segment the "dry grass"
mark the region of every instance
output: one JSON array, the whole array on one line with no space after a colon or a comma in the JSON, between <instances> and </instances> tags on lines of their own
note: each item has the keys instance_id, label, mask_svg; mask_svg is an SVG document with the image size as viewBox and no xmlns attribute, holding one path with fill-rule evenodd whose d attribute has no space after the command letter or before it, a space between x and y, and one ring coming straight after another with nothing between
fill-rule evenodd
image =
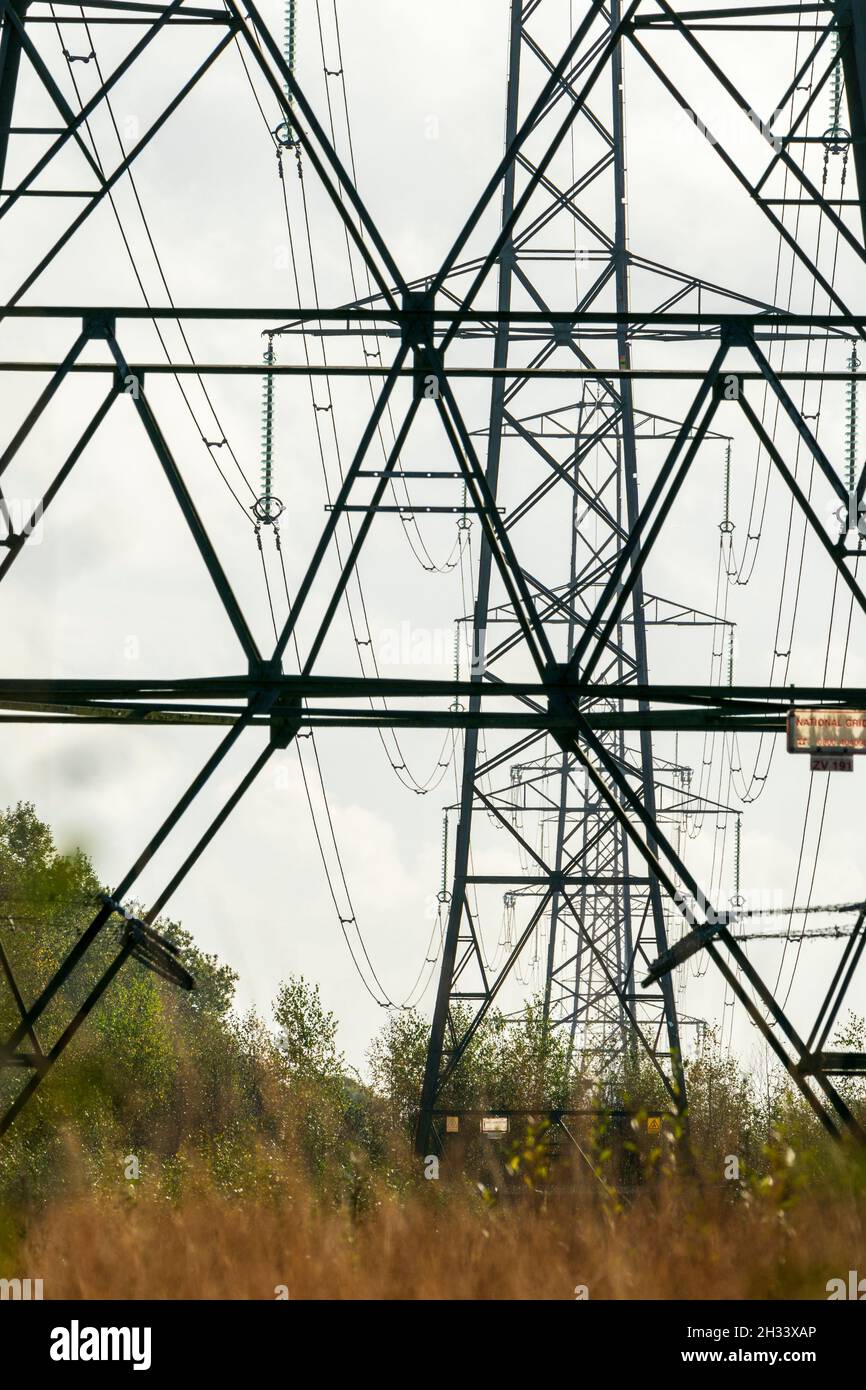
<instances>
[{"instance_id":1,"label":"dry grass","mask_svg":"<svg viewBox=\"0 0 866 1390\"><path fill-rule=\"evenodd\" d=\"M834 1196L802 1194L790 1210L781 1210L771 1196L737 1200L717 1189L702 1194L669 1178L643 1192L623 1211L585 1195L538 1206L535 1198L487 1208L470 1190L375 1197L361 1219L322 1206L305 1193L282 1194L278 1204L232 1199L211 1192L185 1198L179 1205L145 1196L118 1199L92 1196L56 1205L34 1217L19 1249L19 1272L44 1279L46 1298L272 1299L277 1285L286 1285L292 1299L574 1299L576 1285L586 1285L592 1299L826 1298L826 1280L866 1266L863 1232L866 1200L843 1184Z\"/></svg>"}]
</instances>

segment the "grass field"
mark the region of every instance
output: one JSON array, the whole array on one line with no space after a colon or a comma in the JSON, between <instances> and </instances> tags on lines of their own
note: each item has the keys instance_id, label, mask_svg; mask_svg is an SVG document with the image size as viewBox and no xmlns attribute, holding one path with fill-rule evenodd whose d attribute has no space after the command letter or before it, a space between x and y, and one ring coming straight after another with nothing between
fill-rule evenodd
<instances>
[{"instance_id":1,"label":"grass field","mask_svg":"<svg viewBox=\"0 0 866 1390\"><path fill-rule=\"evenodd\" d=\"M16 1272L43 1278L46 1298L329 1299L827 1299L829 1281L866 1268L866 1181L860 1161L839 1156L830 1189L810 1190L794 1157L774 1179L712 1186L667 1170L631 1193L607 1192L593 1172L574 1169L568 1193L545 1192L519 1177L497 1197L466 1181L428 1183L396 1193L374 1182L367 1187L361 1207L323 1202L302 1183L253 1197L200 1189L176 1201L133 1188L120 1197L95 1193L55 1201L26 1221L15 1260Z\"/></svg>"}]
</instances>

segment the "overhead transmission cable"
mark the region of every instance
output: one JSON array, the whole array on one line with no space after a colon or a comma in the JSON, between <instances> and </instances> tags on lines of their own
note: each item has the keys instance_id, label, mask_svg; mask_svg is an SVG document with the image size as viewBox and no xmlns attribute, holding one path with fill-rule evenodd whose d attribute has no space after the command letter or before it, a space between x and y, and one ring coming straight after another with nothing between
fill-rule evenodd
<instances>
[{"instance_id":1,"label":"overhead transmission cable","mask_svg":"<svg viewBox=\"0 0 866 1390\"><path fill-rule=\"evenodd\" d=\"M395 731L378 728L377 733L393 770L403 785L419 794L426 794L442 780L448 763L442 756L448 743L447 734L431 773L425 781L420 781L412 774ZM334 402L329 383L325 377L326 405L317 404L311 381L310 386L321 465L329 503L330 493L324 449L318 413L330 414L334 448L340 479L344 476ZM362 673L365 669L361 647L368 646L375 675L379 674L378 662L372 641L364 593L357 565L353 577L357 588L365 637L359 636L347 591L346 601ZM309 261L314 302L319 306L318 281L305 185L303 180L302 153L299 145L295 144L307 254ZM282 162L282 145L286 140L275 139L290 252L297 293L300 298L300 282L288 204L288 197ZM323 341L320 345L323 363L327 367L327 353ZM305 333L302 337L305 356L309 365L309 353ZM345 518L349 538L353 538L351 522ZM342 564L339 541L335 540L338 556ZM388 751L388 737L392 742L395 753ZM350 254L350 273L355 276ZM373 698L369 697L371 708L375 708ZM387 710L387 702L383 700L383 709Z\"/></svg>"},{"instance_id":2,"label":"overhead transmission cable","mask_svg":"<svg viewBox=\"0 0 866 1390\"><path fill-rule=\"evenodd\" d=\"M298 738L295 744L305 794L329 892L352 963L368 994L382 1007L407 1008L423 975L429 951L429 942L425 950L421 969L402 1004L391 998L378 975L367 948L354 905L337 836L314 731L310 729L307 735L313 754L316 776L324 812L328 839L336 865L336 879L331 869L325 843L326 837L319 823L310 782ZM257 518L261 523L270 525L279 561L287 609L291 611L291 599L279 527L282 505L274 494L274 435L275 431L274 376L275 352L272 333L265 351L262 396L262 495L257 505ZM285 38L291 67L294 61L294 9L287 17ZM301 660L296 631L293 635L294 652L300 670ZM340 900L341 893L348 910L343 910ZM297 266L292 253L297 288ZM367 978L368 970L375 989ZM275 637L278 628L274 619Z\"/></svg>"},{"instance_id":3,"label":"overhead transmission cable","mask_svg":"<svg viewBox=\"0 0 866 1390\"><path fill-rule=\"evenodd\" d=\"M254 526L260 555L268 608L273 621L274 608L269 579L256 520L252 514L256 506L246 508L213 451L225 447L247 491L254 500L256 494L222 424L211 395L201 374L196 370L196 378L219 436L217 440L209 440L180 377L174 372L173 378L187 411L218 474L248 523ZM166 296L173 309L176 305L132 169L128 167L125 172L145 234ZM145 305L150 308L152 304L113 192L109 190L108 199L126 253ZM73 55L67 49L54 7L50 6L55 29L66 61L71 83L80 109L85 105L73 67ZM83 7L79 6L83 27L88 40L97 78L104 89L105 81L96 44ZM104 100L120 153L125 157L126 153L110 95L105 93ZM197 367L196 359L182 322L178 319L177 327L191 366ZM85 118L84 125L91 144L97 166L103 171L102 161L89 118ZM167 362L171 365L172 357L165 336L155 319L152 324Z\"/></svg>"},{"instance_id":4,"label":"overhead transmission cable","mask_svg":"<svg viewBox=\"0 0 866 1390\"><path fill-rule=\"evenodd\" d=\"M358 975L371 997L383 1007L396 1006L382 986L371 961L351 901L342 860L336 839L318 754L311 729L316 764L327 820L350 913L349 919L340 918L341 928ZM273 372L266 371L263 380L262 494L253 509L253 518L237 496L215 459L214 463L247 518L255 527L258 538L260 529L257 522L266 521L276 524L272 483L273 403ZM314 809L305 768L298 749L300 768L313 823L314 832L322 859L331 896L339 915L339 903L328 865ZM130 169L126 173L134 192L135 199L160 276L171 306L176 306ZM226 446L254 500L256 495L222 428L210 395L201 376L196 375L214 420L222 436L218 444ZM109 193L110 203L137 281L147 306L151 305L113 196ZM358 961L347 931L350 925L354 925L363 954L375 982L384 997L380 999L370 986ZM208 442L180 379L175 374L175 380L190 414L204 443L211 449L218 446ZM83 103L53 6L52 13L80 108ZM104 83L90 29L82 10L82 17L91 47L99 80ZM262 556L269 607L276 637L277 627L266 567ZM121 151L125 153L117 123L108 97L106 101ZM98 166L102 169L97 146L88 121L84 120ZM179 330L191 362L195 367L195 359L182 325L178 323ZM168 362L171 357L159 325L153 324ZM273 366L274 359L272 339L265 353L265 366Z\"/></svg>"},{"instance_id":5,"label":"overhead transmission cable","mask_svg":"<svg viewBox=\"0 0 866 1390\"><path fill-rule=\"evenodd\" d=\"M316 0L316 14L323 71L325 76L325 92L332 143L337 147L337 138L331 94L328 78L339 78L343 100L349 167L356 188L358 181L342 47L337 0L333 0L334 29L338 60L337 70L328 68L320 0ZM457 543L443 564L437 566L427 547L414 510L407 481L400 475L394 475L389 481L389 489L397 502L396 486L398 479L402 484L407 510L400 513L407 541L415 559L426 572L444 574L455 567ZM381 361L381 338L375 329L368 333L361 324L361 345L365 358L377 358ZM347 260L354 302L359 302L354 257L347 227L343 226ZM368 300L374 297L369 265L362 259L362 273L365 277ZM385 412L389 421L392 443L397 439L390 399ZM389 456L380 424L377 435L384 460ZM424 558L418 553L408 532L410 524L414 529ZM375 342L375 351L367 351L366 339L369 335ZM368 378L367 383L372 402L376 402L372 380ZM358 226L359 235L364 238L364 228Z\"/></svg>"},{"instance_id":6,"label":"overhead transmission cable","mask_svg":"<svg viewBox=\"0 0 866 1390\"><path fill-rule=\"evenodd\" d=\"M208 388L201 374L196 373L196 378L220 437L215 442L208 439L179 376L174 373L174 379L189 414L214 465L241 511L250 520L248 512L213 452L217 448L225 447L247 489L254 496L252 487L221 423ZM141 198L135 177L130 166L125 172L160 279L172 310L176 306ZM119 212L113 191L109 190L107 196L138 286L147 307L152 305ZM73 66L73 57L67 49L55 8L52 3L50 10L80 110L84 104ZM105 82L91 28L82 5L80 14L100 84L104 87ZM103 98L121 153L125 158L126 152L110 96L106 93ZM177 327L191 365L195 367L197 363L182 322L178 319ZM100 172L104 171L89 118L85 118L84 123ZM154 320L152 325L167 361L171 363L171 355L162 330Z\"/></svg>"},{"instance_id":7,"label":"overhead transmission cable","mask_svg":"<svg viewBox=\"0 0 866 1390\"><path fill-rule=\"evenodd\" d=\"M856 475L856 442L852 440L852 435L856 437L856 393L852 404L851 395L853 384L849 389L848 428L848 434L846 439L847 469L849 477ZM826 187L829 158L830 153L844 153L841 186L844 191L848 152L850 141L839 139L829 140L825 137L825 148L823 186ZM831 118L831 131L827 133L840 132L841 85L841 65L837 62L834 73ZM788 531L783 570L782 592L776 630L775 649L777 656L779 651L779 637L785 585L785 577L788 572L788 567L793 509L793 502L790 508ZM722 527L723 533L733 529L730 520L730 461L728 456L726 463L724 506L724 517ZM800 562L797 568L797 580L794 607L791 622L790 638L793 639L803 565L802 561L805 544L805 525L800 547ZM743 579L743 570L744 560L740 565L735 577L732 573L730 564L726 561L725 565L726 575L729 581L734 577L736 582L747 582L751 572ZM838 259L839 243L839 231L837 227L834 253L831 284L835 284L836 268ZM727 736L723 741L727 749L731 770L735 770L734 760L730 756L731 747L736 747L737 740L735 735L729 746ZM825 787L824 803L819 831L819 844L824 822L829 785ZM755 782L759 760L753 772L751 781L743 799L755 799L748 794ZM801 840L800 857L797 873L798 881L802 862L806 827L804 822L803 840ZM818 234L818 244L816 250L816 262L820 252L821 230L823 224L823 212L819 221ZM788 644L785 655L786 661L786 679L793 643L792 639ZM814 478L815 468L813 459L810 475L808 496L811 497L812 486ZM766 495L769 484L770 469L768 460L768 470L764 501L762 505L762 515L766 508ZM793 287L794 262L792 257L791 278L789 285L789 306ZM813 281L812 288L812 308L814 312L817 283ZM812 882L813 886L817 865L817 849L813 863ZM824 365L826 365L829 342L829 336L824 345ZM802 394L801 408L805 409L806 386L804 382ZM849 613L848 633L850 636L850 626L853 609L853 597ZM795 962L788 988L788 994L792 985L797 962ZM826 675L826 665L829 658L830 639L828 636L828 650L825 662L825 677ZM856 360L856 348L849 362L851 368ZM775 416L777 423L779 414L779 404L777 400L775 410ZM737 877L739 873L739 843L736 856L737 864ZM838 580L838 574L834 586L834 594L833 605L835 608L835 597ZM787 343L782 345L783 361L784 365L784 355L787 350ZM803 937L800 936L797 956L798 960ZM801 439L797 439L797 455L799 456ZM811 797L811 783L810 794L807 803L806 817L808 818L809 801ZM759 779L764 783L769 764L764 774ZM777 255L777 286L778 284L779 262ZM843 192L839 191L840 209ZM811 342L807 347L807 359L811 346ZM848 641L846 637L845 650L847 654ZM764 397L766 402L767 389L765 385ZM787 935L790 936L790 920ZM788 176L787 169L785 175L786 183ZM757 759L760 760L760 746ZM739 817L736 827L739 831ZM754 569L754 559L750 568ZM739 887L735 896L739 897ZM753 488L753 507L755 493ZM760 527L757 539L760 539ZM820 401L818 414L820 418ZM748 529L751 534L751 523ZM805 160L805 144L803 157ZM800 216L798 207L797 218ZM781 977L782 964L779 973ZM852 457L855 461L852 465ZM725 544L723 537L723 549Z\"/></svg>"}]
</instances>

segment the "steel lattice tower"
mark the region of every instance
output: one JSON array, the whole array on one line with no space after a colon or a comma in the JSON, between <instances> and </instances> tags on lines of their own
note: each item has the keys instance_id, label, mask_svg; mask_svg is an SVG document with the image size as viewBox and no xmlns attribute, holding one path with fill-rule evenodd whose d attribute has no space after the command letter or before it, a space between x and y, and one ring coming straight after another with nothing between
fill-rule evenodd
<instances>
[{"instance_id":1,"label":"steel lattice tower","mask_svg":"<svg viewBox=\"0 0 866 1390\"><path fill-rule=\"evenodd\" d=\"M633 858L626 834L569 749L551 751L544 735L497 752L492 776L479 756L477 735L467 738L448 926L422 1106L429 1115L485 1014L531 939L546 928L544 1014L550 1028L566 1028L575 1069L621 1105L625 1069L642 1049L659 1072L675 1106L686 1107L680 1029L671 978L665 975L652 995L639 988L636 975L668 947L668 924L658 880ZM639 515L637 442L667 438L674 422L635 408L631 379L599 376L584 384L579 400L529 411L530 379L493 383L486 470L492 493L497 490L504 440L520 447L511 466L516 470L535 454L550 464L554 476L521 502L505 523L519 525L550 490L557 495L570 569L566 582L547 586L528 572L526 577L540 593L548 623L560 636L558 659L569 663L587 629L587 619ZM560 188L546 175L543 212L527 211L528 233L507 240L499 259L499 309L506 314L517 296L536 308L550 307L533 276L536 265L553 262L564 286L574 282L577 265L592 266L590 281L575 307L582 313L608 301L619 317L615 338L618 365L628 373L631 361L624 78L621 47L614 45L609 65L610 116L605 123L596 107L588 119L599 150L590 141L571 187ZM471 870L472 817L493 809L513 834L532 873L501 874L509 910L526 905L504 966L491 980L472 920L469 896L479 878ZM724 621L647 593L638 574L628 606L599 659L607 685L648 684L647 626L693 628ZM655 764L650 730L643 727L630 747L622 729L611 729L600 740L620 768L636 779L644 807L658 819L657 786L672 794L662 818L675 823L695 802L682 788L679 768ZM516 621L508 604L489 608L490 556L482 553L472 652L485 654L484 680L514 646ZM512 3L505 145L511 145L519 125L520 71L525 52L538 55L527 6ZM554 330L532 360L558 361L573 354L586 366L595 346ZM496 365L504 371L521 343L520 326L504 322L496 338ZM669 267L652 266L660 288L678 282L691 297L715 289ZM542 860L525 827L540 817L552 823L550 851ZM579 228L591 247L550 251L544 241L568 241L562 222ZM586 205L600 186L610 206L607 224L595 222ZM502 221L507 227L514 210L514 180L504 186ZM597 709L622 716L622 700L604 698ZM609 17L611 35L621 23L621 6L614 2ZM563 83L563 101L577 101L575 87ZM536 167L524 156L521 170L527 177ZM564 439L569 449L564 458L555 456Z\"/></svg>"},{"instance_id":2,"label":"steel lattice tower","mask_svg":"<svg viewBox=\"0 0 866 1390\"><path fill-rule=\"evenodd\" d=\"M683 1104L673 971L702 951L829 1131L861 1133L833 1079L866 1070L866 1057L827 1050L828 1037L866 945L866 910L861 911L813 1024L797 1027L732 933L732 917L705 893L670 830L690 803L675 766L653 756L652 734L670 731L783 734L789 712L815 704L866 711L866 689L825 680L802 686L657 681L646 651L652 625L718 625L721 618L645 588L645 568L699 455L730 435L730 420L751 433L858 617L866 615L857 527L829 530L751 398L764 390L836 503L856 519L866 491L866 468L850 490L791 391L790 381L834 381L831 367L779 368L769 360L773 348L864 338L864 318L779 213L792 204L809 207L830 225L860 276L866 259L866 23L859 3L682 8L661 0L581 0L563 50L551 58L537 34L549 0L512 2L505 151L436 272L415 280L404 275L299 81L255 6L84 1L81 21L129 27L130 47L75 111L41 43L50 16L41 0L0 0L0 234L27 267L7 291L1 322L7 332L24 319L63 327L65 347L51 359L2 361L3 372L49 378L32 403L4 423L0 457L1 581L18 561L31 529L9 510L9 480L53 400L94 372L107 385L104 398L64 450L38 505L51 508L105 420L123 409L154 455L237 644L235 669L169 679L2 675L3 723L211 725L221 739L169 811L34 1001L23 999L5 954L0 961L19 1019L0 1047L0 1062L25 1083L0 1120L0 1133L14 1120L130 957L184 985L189 981L152 925L275 752L306 729L383 727L463 730L466 740L452 895L417 1138L425 1149L443 1089L508 977L521 947L545 922L548 1024L574 1030L577 1066L592 1054L614 1070L636 1044L662 1071L674 1106ZM239 47L273 112L275 145L300 152L369 275L374 294L361 302L240 307L213 303L156 308L91 302L86 282L71 284L62 304L40 300L42 277L231 45ZM258 642L153 401L150 383L160 374L311 375L309 362L140 363L127 347L134 322L183 324L199 319L339 340L346 360L328 364L326 375L368 378L374 399L320 533L305 538L304 568L272 647ZM627 239L623 56L626 51L674 105L696 119L661 36L673 39L754 135L767 166L757 173L721 140L706 140L703 157L721 160L734 186L779 237L830 306L780 307L641 256ZM335 676L322 662L327 637L371 528L387 524L386 488L404 473L403 454L422 410L439 430L435 479L458 477L483 537L471 620L480 661L467 680ZM124 76L182 24L208 39L152 120L103 166L86 139L87 124ZM716 29L758 46L797 21L812 38L786 91L774 94L756 127L753 104L705 44ZM140 918L128 906L143 869L162 851L232 749L249 751L247 769ZM805 121L842 62L850 128L816 138L818 149L850 152L858 193L835 203L796 160ZM512 953L494 980L487 971L470 903L481 886L530 904ZM546 855L524 834L530 871L475 872L480 807L516 843L515 814L553 825ZM50 1042L40 1035L51 1007L111 922L120 930L117 957ZM34 251L15 219L30 197L68 198L78 210L45 252ZM40 156L20 155L33 130L17 122L19 77L25 70L56 111ZM640 409L632 394L641 380L680 383L682 408L674 420ZM543 239L564 226L587 235L590 278L576 293L556 276L578 260L575 242ZM464 382L490 381L489 413L481 430L466 422ZM57 156L77 147L87 187L52 185ZM553 171L579 122L586 137L570 186ZM334 580L324 572L347 512L361 516ZM381 469L366 462L383 416L392 409L397 427ZM511 451L538 468L516 503L508 492ZM366 328L394 351L373 365L359 341ZM634 365L635 343L656 343L654 366ZM529 96L521 59L530 52L537 67ZM532 539L520 531L529 510L543 523ZM660 452L643 479L649 439ZM490 754L485 739L512 740ZM784 113L768 135L769 111ZM258 521L274 519L267 498Z\"/></svg>"}]
</instances>

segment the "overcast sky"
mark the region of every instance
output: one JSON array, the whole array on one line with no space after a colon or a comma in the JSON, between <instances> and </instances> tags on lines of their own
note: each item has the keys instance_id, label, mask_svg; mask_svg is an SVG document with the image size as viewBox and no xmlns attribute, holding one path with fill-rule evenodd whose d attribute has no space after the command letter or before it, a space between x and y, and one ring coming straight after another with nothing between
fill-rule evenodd
<instances>
[{"instance_id":1,"label":"overcast sky","mask_svg":"<svg viewBox=\"0 0 866 1390\"><path fill-rule=\"evenodd\" d=\"M315 980L342 1023L342 1043L357 1066L384 1013L360 982L339 927L352 910L387 997L432 1005L443 808L455 803L461 744L432 731L393 739L347 730L324 732L315 741L352 907L337 870L310 740L300 750L339 903L329 895L295 750L277 755L171 904L171 913L240 973L239 1002L266 1011L279 981L294 972ZM331 0L298 0L297 76L347 164L354 158L360 192L406 279L437 269L503 150L509 8L507 0L408 5L397 0L337 0L340 49ZM119 401L2 588L3 671L10 675L159 677L242 672L245 663L129 401ZM291 151L283 157L284 183L237 48L228 49L134 165L136 189L176 304L289 307L301 302L336 306L368 291L358 255L349 263L343 227L305 159L302 186ZM733 405L713 425L732 441L732 583L718 583L725 437L706 441L645 574L648 592L736 623L735 681L864 684L863 615L853 612L816 541L809 538ZM636 52L626 51L630 248L637 255L762 302L827 313L827 295L792 257L697 126L678 109ZM810 777L808 761L750 735L733 754L718 740L658 738L658 754L694 768L692 789L743 812L741 887L748 902L831 904L863 897L860 787L863 774ZM1 734L0 803L31 799L64 845L83 844L106 882L119 879L217 741L212 730L7 727ZM469 611L480 528L459 532L454 516L420 517L417 528L392 515L377 518L359 573L326 643L316 670L350 675L375 654L384 673L450 675L454 620ZM218 424L193 378L184 378L197 426L171 378L151 376L145 389L263 650L274 635L249 506L259 489L261 382L256 376L207 378ZM276 388L274 489L286 505L279 529L290 592L295 592L371 403L366 382L281 377ZM112 209L104 202L26 295L28 304L138 305L142 297ZM119 84L112 106L122 140L133 145L216 40L215 32L176 27ZM699 117L752 178L761 174L773 150L675 35L645 40ZM742 39L705 32L701 39L762 119L769 119L811 40L808 30ZM105 390L106 378L81 374L68 381L3 482L14 503L38 496ZM841 946L776 942L751 948L751 956L805 1029ZM81 204L73 199L30 198L3 221L0 272L8 298ZM543 246L573 254L524 267L550 304L569 310L597 272L592 234L561 212L547 226ZM246 734L134 894L150 902L259 750L263 735ZM717 628L650 630L650 676L673 681L726 680ZM554 490L550 505L512 532L522 563L551 586L567 580L571 504ZM862 265L825 218L789 207L784 220L849 303L862 287ZM681 843L690 865L724 905L734 890L733 839L714 813L688 818ZM684 1012L726 1026L742 1056L753 1054L755 1032L727 1007L708 961L680 973ZM263 322L189 323L188 339L199 362L261 360ZM75 338L76 321L5 320L0 327L2 358L56 361ZM790 386L839 472L845 472L844 386ZM750 396L833 534L830 491L756 384ZM168 302L132 188L122 180L115 205L150 302ZM583 0L541 0L527 27L555 61L586 9ZM93 46L107 74L139 31L65 25L62 46L84 58ZM454 459L432 411L421 414L403 458L405 468L454 468ZM550 171L561 188L604 152L598 132L581 119ZM508 512L544 473L513 440L504 446L500 503ZM706 367L713 343L636 344L636 366ZM637 383L638 408L681 420L696 383ZM505 834L479 816L475 871L521 870ZM8 374L0 387L4 439L15 429L45 377ZM520 416L575 405L581 384L560 380L533 385L517 398ZM325 345L329 362L390 361L394 341L335 337ZM158 361L163 351L150 326L121 322L117 333L128 360ZM53 26L32 26L41 51L75 110L77 97ZM70 149L36 187L92 188L84 158ZM52 125L52 107L25 68L16 123ZM648 310L667 298L673 283L635 269L631 285L634 307ZM613 230L612 182L601 177L580 204L599 228ZM457 396L471 429L484 430L489 406L483 384L460 381ZM277 622L287 606L272 530L261 537ZM503 940L501 890L480 902L487 955ZM16 139L4 183L10 187L45 144L41 137ZM826 159L828 195L854 196L854 170L835 154ZM529 44L522 54L521 109L526 110L545 73ZM666 446L649 440L639 446L639 488L646 495ZM413 485L413 501L461 504L458 482ZM106 167L115 167L118 138L104 113L90 128ZM337 570L329 558L300 641L308 644ZM466 254L483 254L495 234L501 201L498 191ZM814 343L807 364L843 370L850 346ZM492 346L489 337L455 346L454 361L488 364ZM824 178L824 146L797 147L813 182ZM820 93L808 131L820 136L830 124L830 96ZM279 362L303 362L301 338L276 338ZM71 65L84 100L96 82L94 61ZM280 116L261 76L253 77L270 128ZM282 43L282 5L266 2L261 11ZM595 108L609 122L611 81L604 75ZM585 344L597 361L615 363L615 344ZM176 327L164 334L174 361L186 356ZM783 365L802 366L805 348L788 345ZM557 347L548 364L574 365L570 349ZM795 197L776 174L767 195ZM539 343L516 345L513 360L527 361ZM395 393L394 420L408 404L406 384ZM525 657L516 656L507 673L530 673ZM477 303L495 304L493 275ZM521 973L533 989L532 945ZM321 340L309 338L311 361L321 362ZM850 998L864 1012L862 984Z\"/></svg>"}]
</instances>

